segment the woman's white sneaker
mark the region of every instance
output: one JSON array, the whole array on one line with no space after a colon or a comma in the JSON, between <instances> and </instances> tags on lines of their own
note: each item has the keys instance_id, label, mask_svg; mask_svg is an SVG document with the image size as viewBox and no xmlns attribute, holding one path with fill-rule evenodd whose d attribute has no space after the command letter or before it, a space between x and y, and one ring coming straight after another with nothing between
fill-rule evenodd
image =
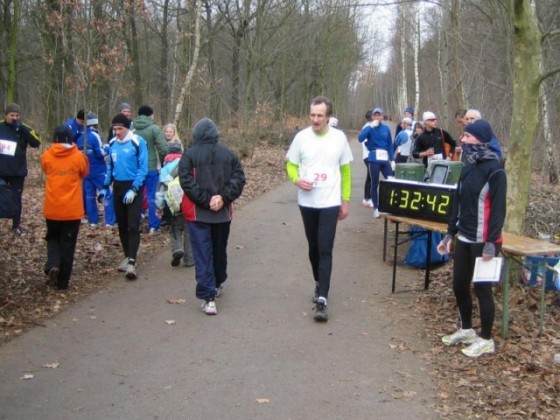
<instances>
[{"instance_id":1,"label":"woman's white sneaker","mask_svg":"<svg viewBox=\"0 0 560 420\"><path fill-rule=\"evenodd\" d=\"M478 357L484 354L491 354L495 352L495 344L493 339L484 339L480 337L476 337L478 338L469 346L461 350L464 355L471 357Z\"/></svg>"},{"instance_id":2,"label":"woman's white sneaker","mask_svg":"<svg viewBox=\"0 0 560 420\"><path fill-rule=\"evenodd\" d=\"M453 345L463 343L469 344L474 342L478 337L475 332L472 328L470 329L458 329L455 333L448 335L442 337L443 344L448 345Z\"/></svg>"}]
</instances>

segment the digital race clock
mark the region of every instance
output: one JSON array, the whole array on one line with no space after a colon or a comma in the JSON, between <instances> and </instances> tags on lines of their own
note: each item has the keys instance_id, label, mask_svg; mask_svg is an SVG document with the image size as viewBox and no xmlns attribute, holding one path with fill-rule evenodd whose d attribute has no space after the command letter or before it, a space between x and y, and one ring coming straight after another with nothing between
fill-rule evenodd
<instances>
[{"instance_id":1,"label":"digital race clock","mask_svg":"<svg viewBox=\"0 0 560 420\"><path fill-rule=\"evenodd\" d=\"M387 180L381 180L379 186L379 211L405 216L447 223L451 215L452 207L456 186L454 185L433 184L397 179L391 179Z\"/></svg>"}]
</instances>

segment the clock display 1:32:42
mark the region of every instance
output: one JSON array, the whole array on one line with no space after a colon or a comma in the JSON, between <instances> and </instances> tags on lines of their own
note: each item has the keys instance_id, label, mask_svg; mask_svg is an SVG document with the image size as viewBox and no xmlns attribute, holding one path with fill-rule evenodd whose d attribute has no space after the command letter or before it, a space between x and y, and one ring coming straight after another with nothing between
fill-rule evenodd
<instances>
[{"instance_id":1,"label":"clock display 1:32:42","mask_svg":"<svg viewBox=\"0 0 560 420\"><path fill-rule=\"evenodd\" d=\"M432 191L429 192L425 191L402 189L393 189L390 194L389 203L392 206L397 206L397 208L421 211L427 211L444 215L448 213L451 200L450 194L444 192L440 193Z\"/></svg>"}]
</instances>

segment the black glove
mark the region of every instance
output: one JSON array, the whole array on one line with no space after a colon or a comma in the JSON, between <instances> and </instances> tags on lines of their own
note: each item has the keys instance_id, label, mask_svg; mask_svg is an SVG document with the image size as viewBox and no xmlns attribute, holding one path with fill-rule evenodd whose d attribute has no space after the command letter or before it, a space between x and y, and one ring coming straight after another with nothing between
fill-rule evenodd
<instances>
[{"instance_id":1,"label":"black glove","mask_svg":"<svg viewBox=\"0 0 560 420\"><path fill-rule=\"evenodd\" d=\"M20 120L15 120L12 125L17 133L18 132L22 129L22 124Z\"/></svg>"}]
</instances>

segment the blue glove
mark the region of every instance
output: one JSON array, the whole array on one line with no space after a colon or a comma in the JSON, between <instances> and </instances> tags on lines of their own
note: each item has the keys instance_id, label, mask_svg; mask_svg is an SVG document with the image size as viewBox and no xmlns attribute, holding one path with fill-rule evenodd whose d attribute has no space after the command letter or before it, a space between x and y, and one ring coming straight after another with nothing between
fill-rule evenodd
<instances>
[{"instance_id":1,"label":"blue glove","mask_svg":"<svg viewBox=\"0 0 560 420\"><path fill-rule=\"evenodd\" d=\"M16 120L13 122L13 126L15 130L19 132L22 127L22 124L20 120Z\"/></svg>"},{"instance_id":2,"label":"blue glove","mask_svg":"<svg viewBox=\"0 0 560 420\"><path fill-rule=\"evenodd\" d=\"M108 190L104 188L104 189L101 190L98 195L97 198L98 203L103 203L105 199L106 195L107 197Z\"/></svg>"},{"instance_id":3,"label":"blue glove","mask_svg":"<svg viewBox=\"0 0 560 420\"><path fill-rule=\"evenodd\" d=\"M123 203L126 204L131 204L134 200L137 194L134 190L130 189L131 190L128 190L123 199Z\"/></svg>"},{"instance_id":4,"label":"blue glove","mask_svg":"<svg viewBox=\"0 0 560 420\"><path fill-rule=\"evenodd\" d=\"M104 144L106 145L103 145L103 149L104 155L108 155L110 152L110 146L108 144Z\"/></svg>"}]
</instances>

